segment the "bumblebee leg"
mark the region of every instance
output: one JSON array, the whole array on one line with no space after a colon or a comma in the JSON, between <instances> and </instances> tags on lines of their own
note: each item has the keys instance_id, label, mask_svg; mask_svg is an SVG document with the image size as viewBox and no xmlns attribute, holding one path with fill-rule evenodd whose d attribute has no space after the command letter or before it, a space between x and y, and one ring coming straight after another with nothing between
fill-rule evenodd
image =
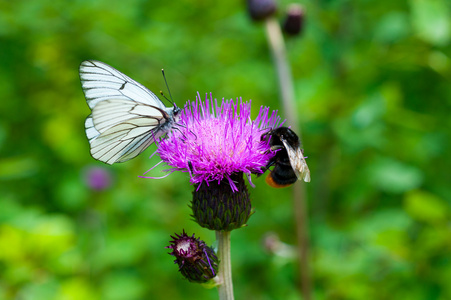
<instances>
[{"instance_id":1,"label":"bumblebee leg","mask_svg":"<svg viewBox=\"0 0 451 300\"><path fill-rule=\"evenodd\" d=\"M274 145L270 147L271 151L274 151L279 149L283 149L285 147L281 145Z\"/></svg>"}]
</instances>

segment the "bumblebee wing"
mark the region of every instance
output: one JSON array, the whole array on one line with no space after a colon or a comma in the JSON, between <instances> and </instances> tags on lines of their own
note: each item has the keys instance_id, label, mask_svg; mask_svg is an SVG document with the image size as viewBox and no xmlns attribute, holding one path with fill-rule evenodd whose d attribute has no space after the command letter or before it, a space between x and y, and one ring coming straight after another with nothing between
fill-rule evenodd
<instances>
[{"instance_id":1,"label":"bumblebee wing","mask_svg":"<svg viewBox=\"0 0 451 300\"><path fill-rule=\"evenodd\" d=\"M293 148L285 139L281 139L288 154L291 165L298 179L303 179L305 183L306 182L310 182L310 172L306 162L303 154L301 148L297 147L298 148Z\"/></svg>"}]
</instances>

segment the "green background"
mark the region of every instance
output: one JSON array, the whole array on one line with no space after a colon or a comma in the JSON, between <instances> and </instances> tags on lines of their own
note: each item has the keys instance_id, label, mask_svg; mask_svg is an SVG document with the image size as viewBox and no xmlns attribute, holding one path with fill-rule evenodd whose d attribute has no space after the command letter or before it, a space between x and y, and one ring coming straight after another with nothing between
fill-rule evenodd
<instances>
[{"instance_id":1,"label":"green background","mask_svg":"<svg viewBox=\"0 0 451 300\"><path fill-rule=\"evenodd\" d=\"M89 112L79 82L78 67L82 60L96 59L110 64L154 91L165 90L160 70L165 68L172 95L179 106L201 94L212 92L214 97L252 99L254 117L262 104L281 110L276 76L262 24L249 21L244 1L114 1L62 0L16 1L0 0L0 299L112 299L217 299L217 291L184 281L168 253L169 236L184 229L212 244L215 235L191 221L188 205L192 190L186 173L173 174L161 181L137 178L159 160L148 158L155 147L126 163L109 166L91 159L83 121ZM451 299L451 188L450 184L451 92L451 10L447 0L372 1L368 0L318 0L301 2L307 10L303 35L286 40L295 83L297 113L301 121L303 142L313 181L306 185L308 195L312 274L316 299ZM232 257L236 299L298 299L296 259L289 255L269 253L263 246L263 237L270 232L276 233L285 244L296 244L291 189L275 190L266 185L263 178L254 178L256 188L251 190L255 212L245 228L232 232ZM86 169L98 165L114 176L113 186L104 191L91 191L84 182ZM281 1L277 18L281 19L289 1Z\"/></svg>"}]
</instances>

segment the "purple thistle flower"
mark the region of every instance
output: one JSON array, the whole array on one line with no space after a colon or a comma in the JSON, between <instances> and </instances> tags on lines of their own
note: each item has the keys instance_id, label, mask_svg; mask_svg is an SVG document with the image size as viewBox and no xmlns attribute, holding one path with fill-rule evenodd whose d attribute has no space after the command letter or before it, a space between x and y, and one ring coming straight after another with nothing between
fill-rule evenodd
<instances>
[{"instance_id":1,"label":"purple thistle flower","mask_svg":"<svg viewBox=\"0 0 451 300\"><path fill-rule=\"evenodd\" d=\"M270 130L280 126L280 118L275 110L269 115L269 107L261 107L258 115L255 120L251 119L251 103L240 100L224 100L219 104L217 100L207 96L204 102L198 93L195 102L188 102L174 128L160 143L157 151L163 162L172 167L169 172L179 171L188 172L195 187L191 204L194 219L200 226L217 231L229 231L245 226L252 212L249 194L242 173L246 173L249 183L253 186L250 177L250 173L261 174L265 170L268 162L276 154L271 149L269 141L262 140L262 135Z\"/></svg>"},{"instance_id":2,"label":"purple thistle flower","mask_svg":"<svg viewBox=\"0 0 451 300\"><path fill-rule=\"evenodd\" d=\"M274 156L274 152L270 151L270 145L261 141L261 135L269 130L280 126L280 118L275 110L269 115L269 107L261 107L258 115L255 120L251 120L251 103L240 100L224 100L219 104L217 100L207 95L205 101L201 101L199 93L195 102L189 102L182 113L176 129L169 133L167 138L161 141L157 151L163 161L173 168L168 171L182 171L190 173L192 184L198 184L215 182L219 183L226 178L233 192L239 190L231 178L233 174L244 172L248 175L252 173L262 173L269 159Z\"/></svg>"},{"instance_id":3,"label":"purple thistle flower","mask_svg":"<svg viewBox=\"0 0 451 300\"><path fill-rule=\"evenodd\" d=\"M83 170L83 178L85 182L86 185L93 190L99 191L107 189L111 186L112 182L112 177L110 171L102 167L92 166L90 166Z\"/></svg>"}]
</instances>

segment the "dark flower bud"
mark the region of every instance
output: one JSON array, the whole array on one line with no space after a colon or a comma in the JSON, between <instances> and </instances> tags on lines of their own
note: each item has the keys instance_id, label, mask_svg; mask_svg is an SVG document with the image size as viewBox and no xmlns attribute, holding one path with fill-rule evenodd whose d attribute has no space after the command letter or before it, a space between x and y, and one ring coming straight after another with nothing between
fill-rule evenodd
<instances>
[{"instance_id":1,"label":"dark flower bud","mask_svg":"<svg viewBox=\"0 0 451 300\"><path fill-rule=\"evenodd\" d=\"M170 241L171 246L165 247L174 250L169 254L176 257L174 263L178 264L180 273L191 282L204 283L215 277L218 269L218 259L212 248L207 246L206 243L197 238L194 237L194 233L190 238L184 231L181 235L175 234L176 237L170 236L174 240Z\"/></svg>"},{"instance_id":2,"label":"dark flower bud","mask_svg":"<svg viewBox=\"0 0 451 300\"><path fill-rule=\"evenodd\" d=\"M256 21L265 19L272 15L276 12L277 8L275 1L276 0L247 0L248 10L250 15L252 19Z\"/></svg>"},{"instance_id":3,"label":"dark flower bud","mask_svg":"<svg viewBox=\"0 0 451 300\"><path fill-rule=\"evenodd\" d=\"M288 9L285 21L284 20L283 28L284 32L291 35L296 35L300 34L303 28L304 24L305 12L302 6L298 4L291 4Z\"/></svg>"},{"instance_id":4,"label":"dark flower bud","mask_svg":"<svg viewBox=\"0 0 451 300\"><path fill-rule=\"evenodd\" d=\"M212 182L208 184L202 183L200 187L197 184L193 193L193 198L191 205L194 220L201 226L211 230L222 231L220 230L230 231L245 226L251 214L251 204L249 194L243 178L243 172L231 174L230 179L224 179L218 183ZM233 181L237 188L237 191L233 191L230 186L229 180Z\"/></svg>"}]
</instances>

